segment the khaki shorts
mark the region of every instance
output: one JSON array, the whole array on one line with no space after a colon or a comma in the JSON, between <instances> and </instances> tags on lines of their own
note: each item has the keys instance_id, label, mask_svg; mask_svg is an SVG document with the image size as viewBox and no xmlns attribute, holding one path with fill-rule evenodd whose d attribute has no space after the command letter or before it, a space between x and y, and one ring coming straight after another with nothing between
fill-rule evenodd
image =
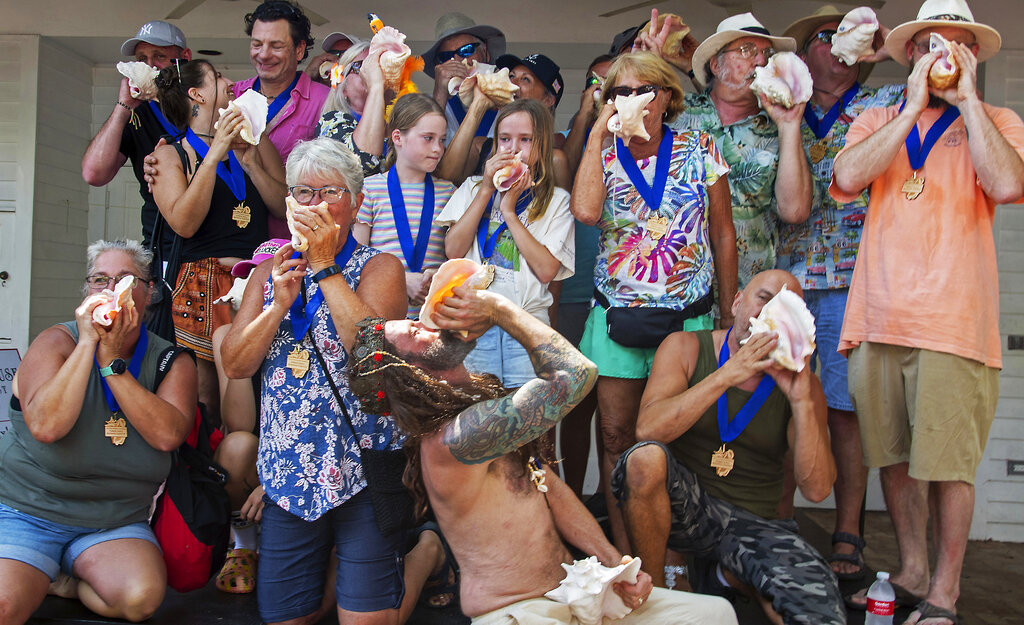
<instances>
[{"instance_id":1,"label":"khaki shorts","mask_svg":"<svg viewBox=\"0 0 1024 625\"><path fill-rule=\"evenodd\" d=\"M961 481L973 484L993 420L999 393L999 370L975 361L951 354L900 346L864 342L851 351L849 361L849 388L859 420L865 463L868 467L880 467L909 462L909 476L927 481Z\"/></svg>"}]
</instances>

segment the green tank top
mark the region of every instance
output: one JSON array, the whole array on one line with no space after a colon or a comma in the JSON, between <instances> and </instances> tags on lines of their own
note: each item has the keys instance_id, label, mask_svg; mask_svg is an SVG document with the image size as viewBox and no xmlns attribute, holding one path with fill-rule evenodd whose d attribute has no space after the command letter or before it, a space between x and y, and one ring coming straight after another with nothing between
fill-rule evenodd
<instances>
[{"instance_id":1,"label":"green tank top","mask_svg":"<svg viewBox=\"0 0 1024 625\"><path fill-rule=\"evenodd\" d=\"M719 477L710 465L712 454L722 446L717 421L717 402L711 406L689 430L668 445L677 460L690 470L709 494L747 510L765 519L777 518L777 508L783 489L783 460L788 447L787 429L791 414L790 404L780 389L775 388L755 417L738 437L726 445L726 449L735 452L734 467L726 477ZM718 357L710 331L698 331L699 351L696 366L689 383L692 387L718 369ZM727 390L726 395L730 418L734 417L753 393L732 387Z\"/></svg>"},{"instance_id":2,"label":"green tank top","mask_svg":"<svg viewBox=\"0 0 1024 625\"><path fill-rule=\"evenodd\" d=\"M11 427L0 441L0 502L25 513L57 523L92 528L113 528L148 519L151 503L158 487L166 478L170 469L170 454L153 449L125 418L128 432L124 444L117 446L104 434L104 423L112 414L106 402L98 369L92 368L81 411L75 424L65 437L50 444L38 442L28 430L21 412L12 408L10 412ZM138 379L144 388L153 390L159 357L171 344L151 332ZM61 324L68 328L77 342L77 325L74 321Z\"/></svg>"}]
</instances>

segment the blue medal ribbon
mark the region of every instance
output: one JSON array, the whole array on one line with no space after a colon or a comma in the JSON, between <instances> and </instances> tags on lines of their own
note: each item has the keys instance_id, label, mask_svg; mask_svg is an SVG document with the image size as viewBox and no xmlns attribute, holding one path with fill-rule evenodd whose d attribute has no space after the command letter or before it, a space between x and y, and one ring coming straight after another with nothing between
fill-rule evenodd
<instances>
[{"instance_id":1,"label":"blue medal ribbon","mask_svg":"<svg viewBox=\"0 0 1024 625\"><path fill-rule=\"evenodd\" d=\"M296 297L290 308L290 318L294 337L297 342L301 342L308 331L317 311L325 300L322 291L318 288L316 292L304 306L302 297ZM348 264L357 246L357 242L350 232L342 249L335 258L336 263L343 268ZM301 288L305 291L307 283L305 277Z\"/></svg>"},{"instance_id":2,"label":"blue medal ribbon","mask_svg":"<svg viewBox=\"0 0 1024 625\"><path fill-rule=\"evenodd\" d=\"M216 168L217 174L227 185L236 199L244 202L246 194L245 174L233 151L228 150L228 164L221 162L217 163ZM210 148L189 128L184 136L200 158L204 160Z\"/></svg>"},{"instance_id":3,"label":"blue medal ribbon","mask_svg":"<svg viewBox=\"0 0 1024 625\"><path fill-rule=\"evenodd\" d=\"M424 192L417 238L413 242L412 235L401 186L397 172L397 167L392 167L388 173L387 182L389 197L399 240L409 272L421 273L427 249L434 211L434 188L431 175L425 173Z\"/></svg>"},{"instance_id":4,"label":"blue medal ribbon","mask_svg":"<svg viewBox=\"0 0 1024 625\"><path fill-rule=\"evenodd\" d=\"M290 95L292 91L296 86L300 76L300 72L296 72L295 78L286 90L277 95L273 101L269 103L266 121L268 125L276 116L290 99ZM257 77L251 88L259 93L261 85L260 80Z\"/></svg>"},{"instance_id":5,"label":"blue medal ribbon","mask_svg":"<svg viewBox=\"0 0 1024 625\"><path fill-rule=\"evenodd\" d=\"M752 395L734 417L730 420L728 413L728 403L726 392L717 400L717 419L720 436L723 443L729 443L741 434L764 404L770 394L776 388L776 382L770 375L764 374L762 378ZM719 357L718 364L719 368L723 367L730 357L729 343L728 343L732 328L730 328L726 335Z\"/></svg>"},{"instance_id":6,"label":"blue medal ribbon","mask_svg":"<svg viewBox=\"0 0 1024 625\"><path fill-rule=\"evenodd\" d=\"M507 223L503 221L491 235L487 236L493 204L497 195L496 190L490 198L478 225L478 244L482 260L486 262L493 254L501 234L507 227ZM521 196L516 203L515 212L517 217L528 207L533 198L532 189Z\"/></svg>"},{"instance_id":7,"label":"blue medal ribbon","mask_svg":"<svg viewBox=\"0 0 1024 625\"><path fill-rule=\"evenodd\" d=\"M153 101L149 101L148 104L155 117L162 127L171 135L177 137L182 134L180 130L172 124L167 119L163 114L158 105Z\"/></svg>"},{"instance_id":8,"label":"blue medal ribbon","mask_svg":"<svg viewBox=\"0 0 1024 625\"><path fill-rule=\"evenodd\" d=\"M929 153L943 133L953 124L960 115L958 107L949 106L928 130L922 143L916 123L905 140L905 144L907 151L908 159L913 170L916 171L922 168ZM898 110L902 111L906 102L904 101Z\"/></svg>"},{"instance_id":9,"label":"blue medal ribbon","mask_svg":"<svg viewBox=\"0 0 1024 625\"><path fill-rule=\"evenodd\" d=\"M808 126L817 138L821 139L827 136L835 122L841 113L857 95L860 89L860 84L855 82L832 106L820 120L815 113L809 102L805 108L803 117Z\"/></svg>"},{"instance_id":10,"label":"blue medal ribbon","mask_svg":"<svg viewBox=\"0 0 1024 625\"><path fill-rule=\"evenodd\" d=\"M148 334L145 323L140 323L140 334L135 349L128 365L128 372L137 379L141 370L141 366L148 346ZM105 378L101 376L100 380L104 392L107 404L111 411L115 413L119 411L119 405ZM94 361L98 370L102 368L94 356Z\"/></svg>"},{"instance_id":11,"label":"blue medal ribbon","mask_svg":"<svg viewBox=\"0 0 1024 625\"><path fill-rule=\"evenodd\" d=\"M496 117L498 111L494 109L490 109L485 112L477 129L475 136L482 137L486 137L490 130ZM451 107L453 113L460 124L463 122L466 116L466 111L457 95L450 97L448 101Z\"/></svg>"},{"instance_id":12,"label":"blue medal ribbon","mask_svg":"<svg viewBox=\"0 0 1024 625\"><path fill-rule=\"evenodd\" d=\"M674 134L668 126L662 125L663 136L659 145L653 185L648 185L627 146L622 142L621 138L616 137L617 157L630 181L653 213L657 212L662 202L667 181Z\"/></svg>"}]
</instances>

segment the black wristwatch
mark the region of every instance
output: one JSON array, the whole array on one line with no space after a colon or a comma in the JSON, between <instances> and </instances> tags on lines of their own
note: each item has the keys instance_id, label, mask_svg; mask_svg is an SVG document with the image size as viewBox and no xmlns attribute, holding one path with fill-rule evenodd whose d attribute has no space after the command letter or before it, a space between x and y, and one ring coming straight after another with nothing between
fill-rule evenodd
<instances>
[{"instance_id":1,"label":"black wristwatch","mask_svg":"<svg viewBox=\"0 0 1024 625\"><path fill-rule=\"evenodd\" d=\"M125 360L120 358L116 358L107 366L100 369L101 376L105 378L112 375L122 375L127 369L127 364Z\"/></svg>"},{"instance_id":2,"label":"black wristwatch","mask_svg":"<svg viewBox=\"0 0 1024 625\"><path fill-rule=\"evenodd\" d=\"M321 270L313 275L311 279L315 282L318 282L328 277L342 272L342 269L337 263L326 268Z\"/></svg>"}]
</instances>

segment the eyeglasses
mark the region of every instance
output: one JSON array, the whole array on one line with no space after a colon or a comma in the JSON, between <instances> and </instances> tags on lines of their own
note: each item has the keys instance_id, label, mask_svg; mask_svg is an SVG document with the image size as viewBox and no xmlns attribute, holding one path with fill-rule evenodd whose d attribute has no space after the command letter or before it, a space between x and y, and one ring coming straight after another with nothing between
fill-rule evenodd
<instances>
[{"instance_id":1,"label":"eyeglasses","mask_svg":"<svg viewBox=\"0 0 1024 625\"><path fill-rule=\"evenodd\" d=\"M922 54L927 54L931 52L930 45L930 39L926 39L920 42L913 42L917 49ZM966 42L961 42L954 39L949 41L963 44L969 47L976 45L976 41ZM945 49L941 49L938 51L945 53Z\"/></svg>"},{"instance_id":2,"label":"eyeglasses","mask_svg":"<svg viewBox=\"0 0 1024 625\"><path fill-rule=\"evenodd\" d=\"M347 74L354 74L358 75L360 73L361 67L363 63L363 60L359 60L351 63L348 68Z\"/></svg>"},{"instance_id":3,"label":"eyeglasses","mask_svg":"<svg viewBox=\"0 0 1024 625\"><path fill-rule=\"evenodd\" d=\"M319 188L314 188L304 185L297 185L289 187L289 191L292 197L300 203L304 204L310 202L318 193L321 200L330 204L340 202L345 193L349 193L349 190L342 187L332 186L326 186Z\"/></svg>"},{"instance_id":4,"label":"eyeglasses","mask_svg":"<svg viewBox=\"0 0 1024 625\"><path fill-rule=\"evenodd\" d=\"M835 30L822 30L817 32L808 43L812 43L816 40L827 45L831 45L833 41L833 36L838 32Z\"/></svg>"},{"instance_id":5,"label":"eyeglasses","mask_svg":"<svg viewBox=\"0 0 1024 625\"><path fill-rule=\"evenodd\" d=\"M729 52L736 52L744 59L749 59L753 58L759 54L763 55L767 59L775 54L775 49L771 47L760 49L753 43L746 43L737 47L737 48L725 49L720 52L723 54Z\"/></svg>"},{"instance_id":6,"label":"eyeglasses","mask_svg":"<svg viewBox=\"0 0 1024 625\"><path fill-rule=\"evenodd\" d=\"M619 97L617 96L627 97L632 94L643 95L650 93L656 93L663 88L656 85L643 85L638 87L618 86L611 88L608 92L611 97Z\"/></svg>"},{"instance_id":7,"label":"eyeglasses","mask_svg":"<svg viewBox=\"0 0 1024 625\"><path fill-rule=\"evenodd\" d=\"M99 290L107 288L111 288L111 282L115 285L121 280L126 277L130 276L134 279L130 287L133 288L141 282L146 282L143 278L130 273L126 273L116 276L109 276L102 274L95 274L87 276L85 281L89 288L93 290Z\"/></svg>"},{"instance_id":8,"label":"eyeglasses","mask_svg":"<svg viewBox=\"0 0 1024 625\"><path fill-rule=\"evenodd\" d=\"M455 50L438 52L436 56L436 63L439 64L446 62L452 59L457 55L463 58L468 58L473 55L476 50L483 42L473 42L463 45Z\"/></svg>"}]
</instances>

